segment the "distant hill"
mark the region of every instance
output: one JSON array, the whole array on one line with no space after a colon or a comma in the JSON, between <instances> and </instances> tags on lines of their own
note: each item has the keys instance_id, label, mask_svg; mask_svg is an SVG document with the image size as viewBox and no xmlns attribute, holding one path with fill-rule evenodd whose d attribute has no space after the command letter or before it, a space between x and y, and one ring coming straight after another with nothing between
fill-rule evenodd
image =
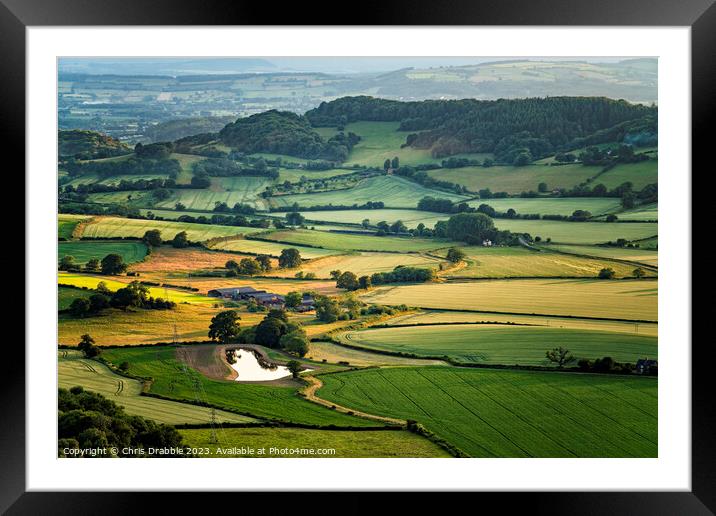
<instances>
[{"instance_id":1,"label":"distant hill","mask_svg":"<svg viewBox=\"0 0 716 516\"><path fill-rule=\"evenodd\" d=\"M222 117L207 117L183 118L160 123L150 127L145 132L145 136L152 142L171 141L178 140L187 136L191 136L203 133L211 133L218 132L228 124L233 121L235 117L228 116Z\"/></svg>"},{"instance_id":2,"label":"distant hill","mask_svg":"<svg viewBox=\"0 0 716 516\"><path fill-rule=\"evenodd\" d=\"M306 117L315 127L342 126L348 123L361 121L400 122L399 130L406 132L406 146L431 150L433 157L438 158L460 153L492 152L500 161L512 162L517 154L529 152L531 160L545 157L559 149L574 148L576 142L583 142L597 133L605 133L603 137L622 138L629 130L628 126L611 132L607 131L626 122L650 118L655 121L657 108L599 97L558 97L481 101L472 99L408 102L394 101L365 96L339 98L335 101L322 103L319 107L307 112ZM655 123L644 123L655 131Z\"/></svg>"},{"instance_id":3,"label":"distant hill","mask_svg":"<svg viewBox=\"0 0 716 516\"><path fill-rule=\"evenodd\" d=\"M125 144L109 136L97 132L85 130L60 130L58 133L58 150L60 157L72 157L83 160L104 158L128 154L132 152L131 148Z\"/></svg>"},{"instance_id":4,"label":"distant hill","mask_svg":"<svg viewBox=\"0 0 716 516\"><path fill-rule=\"evenodd\" d=\"M307 118L291 112L271 110L262 113L239 119L225 126L219 133L219 139L226 145L238 151L246 153L255 153L260 152L282 154L309 159L323 159L335 161L342 161L346 159L351 148L359 140L353 139L348 135L340 134L326 141L314 130Z\"/></svg>"}]
</instances>

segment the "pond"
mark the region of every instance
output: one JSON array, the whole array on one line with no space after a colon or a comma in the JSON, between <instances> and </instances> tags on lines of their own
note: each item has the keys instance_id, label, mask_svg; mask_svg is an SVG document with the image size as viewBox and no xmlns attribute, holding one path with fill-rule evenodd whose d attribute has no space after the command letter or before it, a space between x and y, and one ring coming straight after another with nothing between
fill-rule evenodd
<instances>
[{"instance_id":1,"label":"pond","mask_svg":"<svg viewBox=\"0 0 716 516\"><path fill-rule=\"evenodd\" d=\"M235 381L269 381L287 377L293 375L287 367L273 364L271 364L263 359L253 350L239 348L232 350L227 350L227 358L231 367L239 374ZM233 363L230 357L233 350Z\"/></svg>"}]
</instances>

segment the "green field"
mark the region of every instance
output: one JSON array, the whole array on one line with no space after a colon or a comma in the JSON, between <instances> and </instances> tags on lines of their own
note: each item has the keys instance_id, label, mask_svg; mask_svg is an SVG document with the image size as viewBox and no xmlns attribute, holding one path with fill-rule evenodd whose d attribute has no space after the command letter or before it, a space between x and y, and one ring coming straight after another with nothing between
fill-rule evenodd
<instances>
[{"instance_id":1,"label":"green field","mask_svg":"<svg viewBox=\"0 0 716 516\"><path fill-rule=\"evenodd\" d=\"M658 182L658 160L649 160L636 163L624 164L620 164L608 171L600 175L592 182L595 184L603 184L609 189L615 188L626 182L632 182L634 190L640 190L649 184L654 184Z\"/></svg>"},{"instance_id":2,"label":"green field","mask_svg":"<svg viewBox=\"0 0 716 516\"><path fill-rule=\"evenodd\" d=\"M494 247L469 246L461 248L466 253L465 267L460 267L445 273L445 277L467 278L541 277L576 277L595 278L602 268L612 268L615 272L616 277L631 277L636 266L614 262L604 259L585 258L550 252L536 252L523 247ZM647 271L646 275L656 275L652 271Z\"/></svg>"},{"instance_id":3,"label":"green field","mask_svg":"<svg viewBox=\"0 0 716 516\"><path fill-rule=\"evenodd\" d=\"M83 237L104 238L120 238L129 237L142 238L147 230L159 229L163 240L171 240L178 232L185 231L189 240L193 242L199 242L219 237L233 236L243 234L250 234L265 230L261 228L230 226L221 226L217 225L138 219L131 219L112 217L98 217L84 227Z\"/></svg>"},{"instance_id":4,"label":"green field","mask_svg":"<svg viewBox=\"0 0 716 516\"><path fill-rule=\"evenodd\" d=\"M437 269L442 260L433 257L416 254L362 252L333 256L313 260L302 265L301 270L305 272L312 272L319 278L330 278L330 272L336 270L352 272L358 276L365 275L370 275L377 272L389 272L398 266L408 266ZM286 275L293 275L293 271L286 271Z\"/></svg>"},{"instance_id":5,"label":"green field","mask_svg":"<svg viewBox=\"0 0 716 516\"><path fill-rule=\"evenodd\" d=\"M528 233L533 237L540 236L543 241L549 238L556 243L565 243L586 244L603 243L621 238L628 240L636 240L658 235L658 225L654 223L643 223L569 222L545 220L494 219L495 225L498 229L521 233Z\"/></svg>"},{"instance_id":6,"label":"green field","mask_svg":"<svg viewBox=\"0 0 716 516\"><path fill-rule=\"evenodd\" d=\"M468 167L452 169L443 169L431 170L427 172L430 177L463 185L473 192L488 188L493 192L506 192L510 194L519 194L524 191L537 191L539 183L545 182L550 190L558 188L571 188L584 182L600 172L601 167L592 167L576 164L563 166L533 165L521 167L508 166L476 167Z\"/></svg>"},{"instance_id":7,"label":"green field","mask_svg":"<svg viewBox=\"0 0 716 516\"><path fill-rule=\"evenodd\" d=\"M386 325L431 324L482 323L509 323L547 327L573 329L591 331L610 332L658 337L658 323L636 323L624 321L571 318L550 317L535 315L518 315L481 312L428 310L416 312L392 318L384 322Z\"/></svg>"},{"instance_id":8,"label":"green field","mask_svg":"<svg viewBox=\"0 0 716 516\"><path fill-rule=\"evenodd\" d=\"M60 242L58 246L58 258L60 259L67 255L72 255L77 263L85 263L92 258L96 258L100 260L108 254L117 254L121 255L125 263L132 263L141 261L147 256L147 247L144 243L137 241L74 241L70 242Z\"/></svg>"},{"instance_id":9,"label":"green field","mask_svg":"<svg viewBox=\"0 0 716 516\"><path fill-rule=\"evenodd\" d=\"M309 351L305 357L318 361L326 360L329 363L337 363L342 362L347 363L351 366L357 366L361 367L370 366L446 365L446 361L438 360L402 357L382 354L350 348L326 341L314 341L309 344Z\"/></svg>"},{"instance_id":10,"label":"green field","mask_svg":"<svg viewBox=\"0 0 716 516\"><path fill-rule=\"evenodd\" d=\"M299 183L304 176L307 180L319 179L323 179L341 175L348 174L355 171L351 169L340 169L318 170L296 169L279 168L279 177L277 181L281 183L288 181L292 183Z\"/></svg>"},{"instance_id":11,"label":"green field","mask_svg":"<svg viewBox=\"0 0 716 516\"><path fill-rule=\"evenodd\" d=\"M485 204L489 205L499 212L505 213L511 208L520 214L561 215L570 216L576 210L585 210L590 212L593 216L619 211L621 207L620 198L608 198L586 197L578 198L545 197L541 198L515 198L487 199L471 201L467 204L476 207Z\"/></svg>"},{"instance_id":12,"label":"green field","mask_svg":"<svg viewBox=\"0 0 716 516\"><path fill-rule=\"evenodd\" d=\"M577 360L584 358L592 360L609 355L618 362L636 363L639 358L657 358L657 338L640 335L541 327L476 324L460 325L412 326L371 329L341 333L336 338L340 341L350 345L368 349L413 354L421 356L438 357L447 356L458 362L481 364L526 365L551 366L545 355L546 351L561 346L569 349Z\"/></svg>"},{"instance_id":13,"label":"green field","mask_svg":"<svg viewBox=\"0 0 716 516\"><path fill-rule=\"evenodd\" d=\"M340 413L308 401L298 396L294 387L269 386L228 381L211 380L191 368L184 368L175 356L175 349L171 347L155 347L151 348L106 349L102 355L113 363L118 364L127 361L133 374L154 378L150 392L180 400L193 400L197 394L212 405L249 414L256 417L316 425L359 426L372 426L375 422ZM195 384L200 386L198 391L194 388Z\"/></svg>"},{"instance_id":14,"label":"green field","mask_svg":"<svg viewBox=\"0 0 716 516\"><path fill-rule=\"evenodd\" d=\"M405 143L408 133L398 131L399 122L370 122L363 121L346 124L345 133L352 132L362 137L361 141L354 146L346 162L347 165L357 164L365 166L373 166L382 167L385 160L398 157L401 165L417 165L427 163L439 163L440 159L433 158L430 149L418 149L410 147L400 148ZM326 138L330 138L336 132L334 128L319 128L319 133ZM490 154L460 154L459 157L469 157L482 160Z\"/></svg>"},{"instance_id":15,"label":"green field","mask_svg":"<svg viewBox=\"0 0 716 516\"><path fill-rule=\"evenodd\" d=\"M354 224L361 224L364 219L368 219L370 224L374 226L381 221L385 221L391 224L399 219L409 228L414 228L421 222L427 227L432 228L438 220L447 220L450 215L409 209L367 209L365 210L337 210L315 211L303 211L302 214L308 221L319 221ZM271 215L285 217L286 212L276 212Z\"/></svg>"},{"instance_id":16,"label":"green field","mask_svg":"<svg viewBox=\"0 0 716 516\"><path fill-rule=\"evenodd\" d=\"M238 239L233 240L223 241L212 245L211 249L253 254L264 254L276 257L280 256L282 250L290 247L298 250L302 258L307 259L319 258L335 254L340 251L317 248L306 247L292 244L285 244L260 240Z\"/></svg>"},{"instance_id":17,"label":"green field","mask_svg":"<svg viewBox=\"0 0 716 516\"><path fill-rule=\"evenodd\" d=\"M438 197L458 201L469 198L465 196L428 188L419 184L397 176L381 175L364 179L355 186L351 188L314 193L284 195L267 198L272 208L288 208L296 203L302 207L306 207L318 205L346 205L351 206L355 204L361 205L371 201L382 201L388 208L415 208L420 200L426 196Z\"/></svg>"},{"instance_id":18,"label":"green field","mask_svg":"<svg viewBox=\"0 0 716 516\"><path fill-rule=\"evenodd\" d=\"M172 208L180 201L189 210L213 210L216 202L225 202L231 208L237 203L248 204L260 209L264 207L264 201L258 196L272 181L264 177L248 176L244 177L218 177L212 178L212 186L207 189L174 189L172 196L165 200L158 202L154 202L150 205L159 208Z\"/></svg>"},{"instance_id":19,"label":"green field","mask_svg":"<svg viewBox=\"0 0 716 516\"><path fill-rule=\"evenodd\" d=\"M640 206L634 209L618 213L619 220L638 221L654 221L658 220L658 203L653 203Z\"/></svg>"},{"instance_id":20,"label":"green field","mask_svg":"<svg viewBox=\"0 0 716 516\"><path fill-rule=\"evenodd\" d=\"M261 236L265 239L301 245L309 245L321 247L325 249L331 249L347 251L406 252L418 252L447 247L454 243L445 240L411 237L369 236L350 234L333 233L320 231L302 230L288 230L286 231L277 231Z\"/></svg>"},{"instance_id":21,"label":"green field","mask_svg":"<svg viewBox=\"0 0 716 516\"><path fill-rule=\"evenodd\" d=\"M58 287L58 310L64 310L69 308L71 304L74 299L79 298L85 298L89 297L90 293L84 290L74 288L62 287Z\"/></svg>"},{"instance_id":22,"label":"green field","mask_svg":"<svg viewBox=\"0 0 716 516\"><path fill-rule=\"evenodd\" d=\"M77 225L84 220L88 220L90 217L82 215L58 214L58 238L68 240L72 238L73 231Z\"/></svg>"},{"instance_id":23,"label":"green field","mask_svg":"<svg viewBox=\"0 0 716 516\"><path fill-rule=\"evenodd\" d=\"M320 397L339 404L380 415L416 420L472 457L656 457L658 453L657 438L657 380L649 378L546 372L427 367L374 369L321 376L325 385L317 393Z\"/></svg>"},{"instance_id":24,"label":"green field","mask_svg":"<svg viewBox=\"0 0 716 516\"><path fill-rule=\"evenodd\" d=\"M658 321L657 280L621 280L563 279L537 280L489 280L469 282L439 283L379 287L360 297L365 301L378 304L397 305L403 303L424 308L464 310L475 310L492 312L608 318L612 319Z\"/></svg>"},{"instance_id":25,"label":"green field","mask_svg":"<svg viewBox=\"0 0 716 516\"><path fill-rule=\"evenodd\" d=\"M80 353L73 350L69 351L59 350L58 355L58 386L67 389L76 386L80 386L90 391L96 392L124 407L128 414L141 416L164 424L209 423L212 418L208 408L149 397L140 395L143 388L141 381L115 374L106 366L99 362L82 358ZM256 421L255 419L245 416L224 411L216 410L216 419L220 422L243 423Z\"/></svg>"},{"instance_id":26,"label":"green field","mask_svg":"<svg viewBox=\"0 0 716 516\"><path fill-rule=\"evenodd\" d=\"M58 283L91 289L95 289L100 282L104 282L109 289L113 291L126 287L131 278L127 278L127 282L121 282L111 278L98 275L90 275L74 273L58 272ZM148 287L150 296L154 297L158 297L179 303L216 304L217 298L211 298L192 292L168 288L156 287Z\"/></svg>"},{"instance_id":27,"label":"green field","mask_svg":"<svg viewBox=\"0 0 716 516\"><path fill-rule=\"evenodd\" d=\"M576 245L548 245L547 248L568 253L624 260L642 263L653 266L658 266L658 251L654 250L638 248L626 248L602 246Z\"/></svg>"},{"instance_id":28,"label":"green field","mask_svg":"<svg viewBox=\"0 0 716 516\"><path fill-rule=\"evenodd\" d=\"M446 451L427 439L403 430L387 431L380 430L354 431L301 429L293 428L219 428L216 432L218 443L212 441L212 430L205 429L180 430L186 446L209 449L209 457L227 457L216 453L217 447L226 448L236 447L240 450L250 448L254 450L265 448L265 454L249 453L230 455L232 457L337 458L386 458L409 457L413 458L432 457L451 457ZM287 450L299 448L321 450L320 455L301 455Z\"/></svg>"}]
</instances>

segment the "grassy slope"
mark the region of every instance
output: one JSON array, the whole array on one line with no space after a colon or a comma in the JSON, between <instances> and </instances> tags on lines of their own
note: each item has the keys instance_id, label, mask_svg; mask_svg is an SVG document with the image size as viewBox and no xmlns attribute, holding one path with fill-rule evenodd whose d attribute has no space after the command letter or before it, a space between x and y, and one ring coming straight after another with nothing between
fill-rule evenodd
<instances>
[{"instance_id":1,"label":"grassy slope","mask_svg":"<svg viewBox=\"0 0 716 516\"><path fill-rule=\"evenodd\" d=\"M495 166L487 168L479 167L469 167L454 169L440 169L428 171L430 177L463 185L472 191L489 188L493 192L507 192L511 194L518 194L524 191L537 191L539 183L545 182L549 189L560 188L571 188L585 181L601 171L601 167L587 167L577 164L561 166L537 165L531 165L523 167L505 166Z\"/></svg>"},{"instance_id":2,"label":"grassy slope","mask_svg":"<svg viewBox=\"0 0 716 516\"><path fill-rule=\"evenodd\" d=\"M474 457L657 457L657 383L655 379L560 373L456 369L442 367L377 369L323 376L325 385L317 394L331 401L382 415L414 419Z\"/></svg>"},{"instance_id":3,"label":"grassy slope","mask_svg":"<svg viewBox=\"0 0 716 516\"><path fill-rule=\"evenodd\" d=\"M309 343L309 351L305 357L318 361L325 360L330 363L346 362L352 366L375 366L382 365L387 366L434 365L445 365L445 362L438 360L431 360L401 357L381 354L344 347L331 342L317 341Z\"/></svg>"},{"instance_id":4,"label":"grassy slope","mask_svg":"<svg viewBox=\"0 0 716 516\"><path fill-rule=\"evenodd\" d=\"M429 196L450 199L456 201L467 199L468 197L452 193L426 188L419 184L400 177L382 175L362 180L353 188L306 194L295 194L271 197L269 201L273 207L282 208L290 207L297 202L301 207L319 205L347 205L362 204L372 201L383 201L386 207L395 208L415 208L422 197Z\"/></svg>"},{"instance_id":5,"label":"grassy slope","mask_svg":"<svg viewBox=\"0 0 716 516\"><path fill-rule=\"evenodd\" d=\"M495 226L499 229L522 233L529 233L532 237L539 236L544 240L551 238L553 242L582 244L603 243L623 238L630 240L635 240L650 237L658 234L658 225L654 223L630 223L580 222L568 222L544 220L495 219Z\"/></svg>"},{"instance_id":6,"label":"grassy slope","mask_svg":"<svg viewBox=\"0 0 716 516\"><path fill-rule=\"evenodd\" d=\"M615 271L616 277L630 277L636 266L603 260L584 258L549 252L537 252L521 247L494 247L468 246L461 249L467 254L466 267L453 270L446 273L445 277L478 278L524 277L596 277L602 268L611 268ZM655 275L651 271L647 275Z\"/></svg>"},{"instance_id":7,"label":"grassy slope","mask_svg":"<svg viewBox=\"0 0 716 516\"><path fill-rule=\"evenodd\" d=\"M626 248L599 246L579 245L550 245L549 248L564 252L624 260L639 262L656 266L658 263L658 251L638 248Z\"/></svg>"},{"instance_id":8,"label":"grassy slope","mask_svg":"<svg viewBox=\"0 0 716 516\"><path fill-rule=\"evenodd\" d=\"M171 197L163 201L151 203L158 208L173 208L178 201L185 205L188 210L213 210L216 202L225 202L231 207L237 203L249 204L257 208L263 208L264 204L263 200L259 198L259 194L273 181L263 177L246 176L248 177L222 177L212 178L212 186L207 189L176 189Z\"/></svg>"},{"instance_id":9,"label":"grassy slope","mask_svg":"<svg viewBox=\"0 0 716 516\"><path fill-rule=\"evenodd\" d=\"M260 228L187 223L180 222L137 219L128 219L116 217L98 217L91 223L86 225L83 236L88 237L116 238L131 237L141 238L148 229L159 229L163 240L171 240L179 232L186 231L188 240L195 242L205 241L211 238L254 233L264 230Z\"/></svg>"},{"instance_id":10,"label":"grassy slope","mask_svg":"<svg viewBox=\"0 0 716 516\"><path fill-rule=\"evenodd\" d=\"M104 352L105 358L117 364L128 360L132 372L137 375L151 377L155 379L150 392L178 399L194 400L197 392L193 386L197 381L201 388L199 396L212 404L266 418L316 425L340 425L369 426L373 424L369 421L336 412L305 400L297 395L293 387L278 387L225 381L211 380L189 368L184 369L175 357L175 350L169 346L155 348L137 348L109 349Z\"/></svg>"},{"instance_id":11,"label":"grassy slope","mask_svg":"<svg viewBox=\"0 0 716 516\"><path fill-rule=\"evenodd\" d=\"M512 208L519 214L564 215L571 215L576 210L585 210L591 212L594 216L613 212L621 209L620 198L592 198L588 197L578 198L545 197L543 198L517 198L495 199L485 199L469 202L471 206L477 207L482 204L488 204L496 210L503 213Z\"/></svg>"},{"instance_id":12,"label":"grassy slope","mask_svg":"<svg viewBox=\"0 0 716 516\"><path fill-rule=\"evenodd\" d=\"M431 250L450 246L451 242L445 240L407 237L381 237L334 233L306 230L297 230L293 231L277 231L264 236L266 239L297 244L318 246L327 249L332 249L348 251L357 250L373 251L416 252Z\"/></svg>"},{"instance_id":13,"label":"grassy slope","mask_svg":"<svg viewBox=\"0 0 716 516\"><path fill-rule=\"evenodd\" d=\"M388 272L400 265L437 269L442 260L424 255L409 254L362 252L326 257L312 260L301 267L301 271L314 273L319 278L330 278L330 271L337 270L354 272L357 276L370 275L376 272ZM293 276L294 270L284 271L279 270L272 273L281 276Z\"/></svg>"},{"instance_id":14,"label":"grassy slope","mask_svg":"<svg viewBox=\"0 0 716 516\"><path fill-rule=\"evenodd\" d=\"M583 317L600 317L617 319L657 321L657 282L653 280L595 280L585 279L555 280L492 280L472 282L438 283L380 287L361 297L366 302L394 305L403 303L428 308L552 315L565 315Z\"/></svg>"},{"instance_id":15,"label":"grassy slope","mask_svg":"<svg viewBox=\"0 0 716 516\"><path fill-rule=\"evenodd\" d=\"M276 257L280 256L282 250L291 247L296 248L300 253L302 258L309 259L332 255L338 251L307 247L289 244L285 244L255 240L238 239L223 242L219 242L213 245L212 249L252 254L265 254Z\"/></svg>"},{"instance_id":16,"label":"grassy slope","mask_svg":"<svg viewBox=\"0 0 716 516\"><path fill-rule=\"evenodd\" d=\"M58 386L69 389L74 386L81 386L87 390L99 393L124 407L127 414L143 416L161 423L174 424L197 423L208 423L211 417L209 409L191 405L142 396L142 382L115 374L105 365L95 361L81 358L78 352L60 350L58 357ZM255 421L255 419L223 411L216 411L217 421L238 423Z\"/></svg>"},{"instance_id":17,"label":"grassy slope","mask_svg":"<svg viewBox=\"0 0 716 516\"><path fill-rule=\"evenodd\" d=\"M218 430L217 435L220 448L235 447L240 449L253 448L254 453L240 453L230 457L342 458L451 457L447 452L427 439L406 431L353 431L315 430L291 428L227 428ZM217 445L211 441L212 435L211 430L203 429L180 430L186 445L193 447L209 448L209 457L226 457L215 453ZM292 454L286 450L296 448L334 450L333 454L309 455ZM265 447L265 454L259 456L257 450Z\"/></svg>"},{"instance_id":18,"label":"grassy slope","mask_svg":"<svg viewBox=\"0 0 716 516\"><path fill-rule=\"evenodd\" d=\"M91 258L101 259L107 255L112 253L121 255L125 263L133 263L143 260L146 256L147 252L147 248L144 243L136 241L73 241L71 242L60 242L58 246L58 258L60 259L64 256L69 255L73 256L78 263L85 263Z\"/></svg>"},{"instance_id":19,"label":"grassy slope","mask_svg":"<svg viewBox=\"0 0 716 516\"><path fill-rule=\"evenodd\" d=\"M345 332L337 337L345 343L371 349L431 356L448 356L460 362L484 364L525 365L551 366L544 354L547 350L562 346L570 350L576 359L586 358L592 360L605 356L610 356L620 362L636 363L639 358L657 358L657 338L641 335L553 328L494 325L445 325L384 328Z\"/></svg>"},{"instance_id":20,"label":"grassy slope","mask_svg":"<svg viewBox=\"0 0 716 516\"><path fill-rule=\"evenodd\" d=\"M590 331L604 331L656 337L658 333L658 323L636 323L617 321L608 321L588 319L565 318L524 315L511 315L488 313L431 310L413 313L391 319L385 323L389 325L415 324L467 323L478 322L492 322L526 324L548 327L574 329Z\"/></svg>"}]
</instances>

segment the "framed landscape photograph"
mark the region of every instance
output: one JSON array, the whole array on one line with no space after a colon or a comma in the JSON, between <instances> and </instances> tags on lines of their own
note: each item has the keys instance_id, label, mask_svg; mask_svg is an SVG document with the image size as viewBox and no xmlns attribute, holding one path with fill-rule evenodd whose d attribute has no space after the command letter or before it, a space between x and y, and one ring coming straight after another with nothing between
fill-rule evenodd
<instances>
[{"instance_id":1,"label":"framed landscape photograph","mask_svg":"<svg viewBox=\"0 0 716 516\"><path fill-rule=\"evenodd\" d=\"M400 23L387 13L380 26L287 26L280 16L264 28L237 7L235 26L211 27L190 3L170 14L149 8L140 28L132 14L117 27L100 12L10 7L3 38L17 47L7 73L26 82L8 116L26 100L26 141L27 257L25 377L17 377L11 402L25 433L2 440L26 445L2 451L8 470L8 502L18 514L35 513L54 495L72 501L73 494L34 495L38 491L558 491L549 507L534 493L536 512L569 513L578 495L594 502L594 511L636 514L708 514L713 505L713 408L695 382L704 380L705 351L692 348L691 253L692 124L708 124L715 10L696 0L676 14L674 5L642 21L622 8L620 21L589 11L548 22L534 4L527 12L533 26L512 26L504 12L476 11L466 4L431 18L419 9ZM604 499L585 491L610 491Z\"/></svg>"}]
</instances>

